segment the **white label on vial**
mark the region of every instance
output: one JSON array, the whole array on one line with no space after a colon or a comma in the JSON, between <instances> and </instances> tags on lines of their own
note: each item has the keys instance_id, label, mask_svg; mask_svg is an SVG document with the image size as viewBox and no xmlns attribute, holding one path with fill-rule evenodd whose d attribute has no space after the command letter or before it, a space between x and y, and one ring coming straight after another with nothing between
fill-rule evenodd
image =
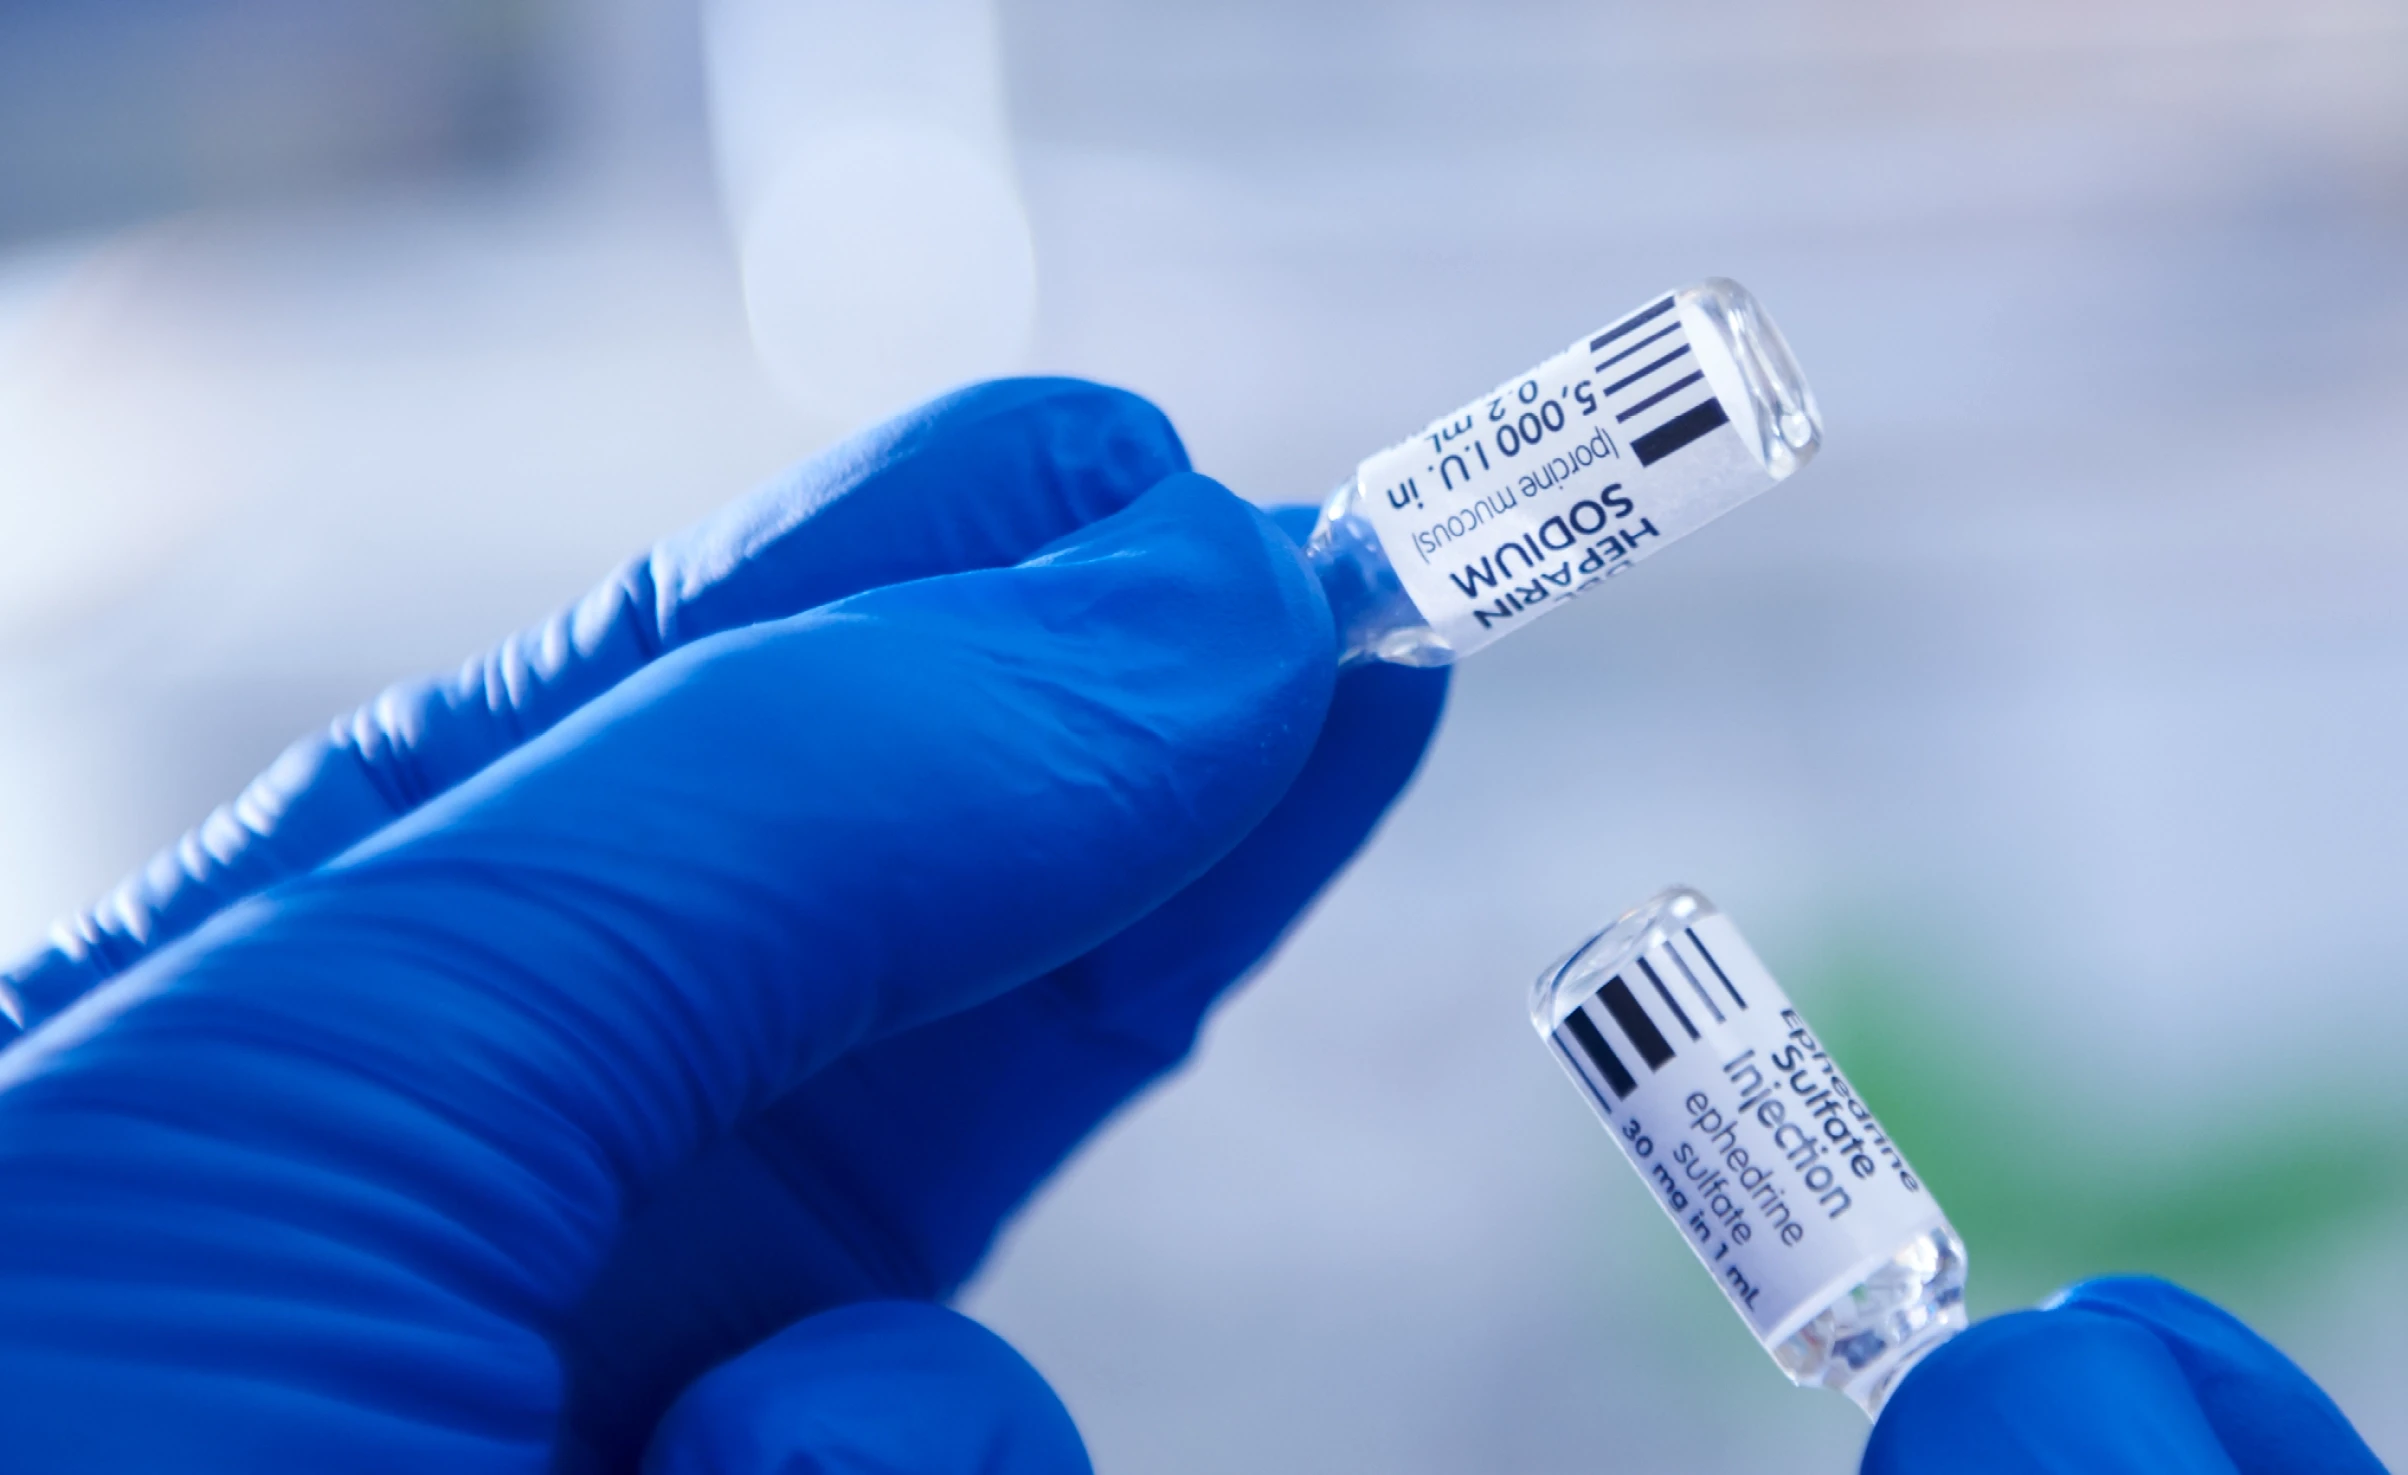
<instances>
[{"instance_id":1,"label":"white label on vial","mask_svg":"<svg viewBox=\"0 0 2408 1475\"><path fill-rule=\"evenodd\" d=\"M1554 1045L1600 1111L1629 1160L1764 1345L1774 1348L1918 1236L1944 1222L1936 1203L1734 927L1717 914L1702 919L1632 961L1571 1013L1553 1034Z\"/></svg>"},{"instance_id":2,"label":"white label on vial","mask_svg":"<svg viewBox=\"0 0 2408 1475\"><path fill-rule=\"evenodd\" d=\"M1738 383L1718 384L1724 365L1703 363L1691 340L1709 329L1669 293L1360 465L1357 475L1364 510L1414 606L1460 657L1578 594L1768 488L1775 481L1733 428L1724 398L1741 393Z\"/></svg>"}]
</instances>

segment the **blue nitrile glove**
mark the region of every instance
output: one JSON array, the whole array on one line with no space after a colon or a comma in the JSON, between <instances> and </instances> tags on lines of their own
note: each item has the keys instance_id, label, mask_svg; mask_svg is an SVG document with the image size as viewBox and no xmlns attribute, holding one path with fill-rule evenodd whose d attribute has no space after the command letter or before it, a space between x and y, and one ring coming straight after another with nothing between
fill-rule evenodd
<instances>
[{"instance_id":1,"label":"blue nitrile glove","mask_svg":"<svg viewBox=\"0 0 2408 1475\"><path fill-rule=\"evenodd\" d=\"M1082 1471L1078 1436L1040 1379L999 1340L931 1303L963 1282L1008 1216L1102 1118L1184 1057L1207 1006L1260 958L1364 837L1414 768L1444 694L1439 675L1376 667L1334 681L1330 616L1287 536L1215 484L1190 474L1169 425L1133 396L1066 381L984 385L905 417L625 569L581 605L444 682L396 691L288 754L251 790L10 978L33 1033L0 1054L0 1447L8 1470L613 1471Z\"/></svg>"},{"instance_id":2,"label":"blue nitrile glove","mask_svg":"<svg viewBox=\"0 0 2408 1475\"><path fill-rule=\"evenodd\" d=\"M2047 1309L2009 1314L1978 1324L1936 1351L1902 1381L1873 1430L1861 1465L1868 1475L2381 1475L2383 1467L2334 1403L2288 1358L2221 1309L2165 1281L2116 1277L2077 1285Z\"/></svg>"}]
</instances>

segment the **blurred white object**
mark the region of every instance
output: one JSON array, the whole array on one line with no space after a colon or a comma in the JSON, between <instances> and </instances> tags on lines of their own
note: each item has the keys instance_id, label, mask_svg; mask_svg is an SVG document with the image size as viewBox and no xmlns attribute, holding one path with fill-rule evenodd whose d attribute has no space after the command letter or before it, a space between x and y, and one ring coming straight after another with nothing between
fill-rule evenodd
<instances>
[{"instance_id":1,"label":"blurred white object","mask_svg":"<svg viewBox=\"0 0 2408 1475\"><path fill-rule=\"evenodd\" d=\"M878 416L960 382L1018 369L1028 348L1035 312L1034 257L1005 127L998 32L988 0L912 0L875 6L843 6L824 0L710 0L704 11L713 131L725 202L740 252L749 322L761 359L784 391L810 410L856 420Z\"/></svg>"},{"instance_id":2,"label":"blurred white object","mask_svg":"<svg viewBox=\"0 0 2408 1475\"><path fill-rule=\"evenodd\" d=\"M102 241L71 241L0 255L0 641L106 602L150 576L242 499L240 484L198 473L221 434L225 417L207 374L194 372L179 344L126 332L130 306L177 233L171 224Z\"/></svg>"}]
</instances>

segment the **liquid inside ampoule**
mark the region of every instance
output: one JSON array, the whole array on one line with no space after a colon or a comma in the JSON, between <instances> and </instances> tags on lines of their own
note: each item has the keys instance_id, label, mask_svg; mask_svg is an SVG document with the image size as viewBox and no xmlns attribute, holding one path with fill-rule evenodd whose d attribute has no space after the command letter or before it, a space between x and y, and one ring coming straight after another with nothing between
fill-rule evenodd
<instances>
[{"instance_id":1,"label":"liquid inside ampoule","mask_svg":"<svg viewBox=\"0 0 2408 1475\"><path fill-rule=\"evenodd\" d=\"M1444 665L1583 593L1796 472L1820 447L1820 413L1787 344L1755 298L1733 281L1712 279L1661 296L1367 461L1327 501L1306 549L1338 619L1343 660Z\"/></svg>"},{"instance_id":2,"label":"liquid inside ampoule","mask_svg":"<svg viewBox=\"0 0 2408 1475\"><path fill-rule=\"evenodd\" d=\"M1837 1389L1874 1415L1907 1369L1964 1326L1965 1247L1920 1179L1737 930L1701 894L1674 887L1632 910L1542 974L1532 999L1532 1022L1602 1118L1624 1154L1757 1338L1794 1383Z\"/></svg>"}]
</instances>

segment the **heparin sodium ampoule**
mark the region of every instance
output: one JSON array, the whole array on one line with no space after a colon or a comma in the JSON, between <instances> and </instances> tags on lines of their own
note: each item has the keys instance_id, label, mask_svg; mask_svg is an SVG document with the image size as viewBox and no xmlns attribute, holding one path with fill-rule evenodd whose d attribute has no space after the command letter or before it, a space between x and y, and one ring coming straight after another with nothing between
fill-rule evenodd
<instances>
[{"instance_id":1,"label":"heparin sodium ampoule","mask_svg":"<svg viewBox=\"0 0 2408 1475\"><path fill-rule=\"evenodd\" d=\"M1372 456L1327 501L1306 549L1336 615L1343 661L1382 660L1421 667L1446 664L1603 581L1788 477L1816 454L1822 432L1814 399L1783 338L1753 296L1733 281L1712 279L1659 297L1397 445Z\"/></svg>"},{"instance_id":2,"label":"heparin sodium ampoule","mask_svg":"<svg viewBox=\"0 0 2408 1475\"><path fill-rule=\"evenodd\" d=\"M1599 1113L1624 1153L1758 1339L1795 1384L1836 1388L1874 1416L1906 1370L1965 1325L1966 1249L1923 1184L1733 925L1696 891L1673 887L1627 913L1541 975L1532 999L1531 1020Z\"/></svg>"}]
</instances>

